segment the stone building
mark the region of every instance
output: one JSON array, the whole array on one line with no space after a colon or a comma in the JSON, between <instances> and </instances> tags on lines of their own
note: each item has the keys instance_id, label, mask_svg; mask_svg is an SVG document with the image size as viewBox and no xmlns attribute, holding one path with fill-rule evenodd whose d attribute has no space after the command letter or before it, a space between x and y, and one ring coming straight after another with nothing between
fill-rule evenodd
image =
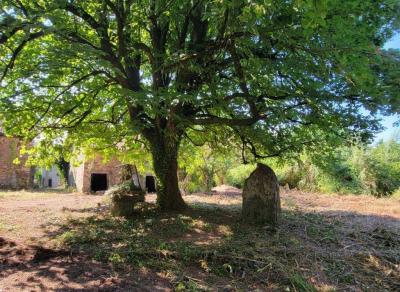
<instances>
[{"instance_id":1,"label":"stone building","mask_svg":"<svg viewBox=\"0 0 400 292\"><path fill-rule=\"evenodd\" d=\"M104 162L101 156L97 155L94 159L85 160L83 156L79 159L84 162L77 166L71 165L68 179L71 186L76 187L77 191L83 193L87 193L107 190L114 185L121 183L124 180L122 172L124 164L116 159ZM35 168L24 166L27 159L27 155L20 155L21 144L20 139L11 137L6 137L0 128L0 188L9 188L14 189L29 188L33 187L34 181ZM41 169L37 169L41 175L41 180L37 182L38 186L45 187L57 187L62 184L60 175L54 165L50 170ZM134 171L132 178L135 184L145 190L152 192L156 192L156 185L154 175L148 174L143 176L138 174L135 167L133 166ZM13 164L18 157L19 164Z\"/></svg>"},{"instance_id":2,"label":"stone building","mask_svg":"<svg viewBox=\"0 0 400 292\"><path fill-rule=\"evenodd\" d=\"M20 155L21 142L18 138L6 137L0 127L0 188L10 188L14 189L29 188L33 186L34 169L30 167L25 166L25 163L28 157ZM18 158L20 164L15 164L14 160Z\"/></svg>"},{"instance_id":3,"label":"stone building","mask_svg":"<svg viewBox=\"0 0 400 292\"><path fill-rule=\"evenodd\" d=\"M56 188L62 186L63 182L62 183L62 178L56 166L54 164L50 169L42 168L39 169L41 179L40 184L39 182L40 187L49 188Z\"/></svg>"},{"instance_id":4,"label":"stone building","mask_svg":"<svg viewBox=\"0 0 400 292\"><path fill-rule=\"evenodd\" d=\"M84 162L77 166L71 165L69 180L72 186L76 187L77 191L83 193L87 193L100 191L104 191L113 186L122 182L123 180L123 169L124 165L118 159L112 159L108 162L104 162L101 156L99 154L94 158L86 161L82 155L79 159ZM143 189L153 192L156 190L155 181L154 177L149 174L145 176L138 174L135 167L133 166L132 178L135 184Z\"/></svg>"}]
</instances>

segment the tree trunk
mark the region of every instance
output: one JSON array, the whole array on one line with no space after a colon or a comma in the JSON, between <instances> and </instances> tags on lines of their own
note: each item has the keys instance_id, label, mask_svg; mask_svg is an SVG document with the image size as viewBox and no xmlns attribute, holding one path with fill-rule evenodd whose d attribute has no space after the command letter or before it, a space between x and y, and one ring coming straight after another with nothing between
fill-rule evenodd
<instances>
[{"instance_id":1,"label":"tree trunk","mask_svg":"<svg viewBox=\"0 0 400 292\"><path fill-rule=\"evenodd\" d=\"M157 139L152 139L151 144L151 148L153 159L153 165L157 180L157 202L161 210L166 211L180 211L186 208L186 205L180 193L178 179L178 160L177 162L179 147L179 138L175 136L171 137L167 137L164 135L157 135Z\"/></svg>"}]
</instances>

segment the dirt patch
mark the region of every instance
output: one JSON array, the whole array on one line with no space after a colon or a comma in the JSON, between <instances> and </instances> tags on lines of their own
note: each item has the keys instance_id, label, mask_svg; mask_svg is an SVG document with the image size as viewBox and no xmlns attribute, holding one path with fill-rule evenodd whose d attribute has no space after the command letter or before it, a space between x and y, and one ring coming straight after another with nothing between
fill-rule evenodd
<instances>
[{"instance_id":1,"label":"dirt patch","mask_svg":"<svg viewBox=\"0 0 400 292\"><path fill-rule=\"evenodd\" d=\"M215 187L211 189L212 194L221 195L225 195L232 196L239 195L241 194L241 190L235 187L227 185L221 185Z\"/></svg>"},{"instance_id":2,"label":"dirt patch","mask_svg":"<svg viewBox=\"0 0 400 292\"><path fill-rule=\"evenodd\" d=\"M102 201L102 196L83 195L71 193L33 193L23 192L20 199L17 192L7 192L7 196L0 198L0 214L2 214L0 221L0 234L5 233L8 239L18 242L47 244L47 237L42 243L45 234L49 233L56 224L70 217L78 217L87 216L93 213Z\"/></svg>"},{"instance_id":3,"label":"dirt patch","mask_svg":"<svg viewBox=\"0 0 400 292\"><path fill-rule=\"evenodd\" d=\"M218 195L194 194L184 197L192 208L183 214L158 214L152 204L155 200L155 195L147 195L147 210L131 220L110 217L102 196L77 195L58 192L42 194L24 192L19 198L17 192L0 196L0 287L3 291L84 290L129 291L210 290L282 290L297 291L317 289L322 290L398 290L400 275L400 202L396 200L375 198L363 196L347 196L312 194L291 191L282 195L283 214L280 228L275 230L243 224L240 219L241 194Z\"/></svg>"},{"instance_id":4,"label":"dirt patch","mask_svg":"<svg viewBox=\"0 0 400 292\"><path fill-rule=\"evenodd\" d=\"M138 273L133 278L131 274L120 275L116 273L108 266L92 260L83 254L72 254L68 251L64 250L56 250L35 246L25 246L1 238L0 256L1 254L0 268L0 287L5 291L46 291L50 290L55 291L88 290L125 291L128 289L135 289L143 291L158 291L154 288L160 287L167 288L169 283L155 274L151 274L143 271Z\"/></svg>"}]
</instances>

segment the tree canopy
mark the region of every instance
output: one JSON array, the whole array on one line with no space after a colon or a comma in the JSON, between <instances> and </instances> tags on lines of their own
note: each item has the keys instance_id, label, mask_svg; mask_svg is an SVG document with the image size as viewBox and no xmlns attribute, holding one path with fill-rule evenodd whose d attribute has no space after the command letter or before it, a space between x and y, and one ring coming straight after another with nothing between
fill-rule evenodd
<instances>
[{"instance_id":1,"label":"tree canopy","mask_svg":"<svg viewBox=\"0 0 400 292\"><path fill-rule=\"evenodd\" d=\"M400 3L395 0L277 0L225 1L191 0L91 0L85 1L63 0L2 0L0 6L0 117L6 132L31 139L38 136L45 142L61 141L67 147L91 143L93 148L115 145L122 141L126 151L134 151L143 144L152 153L154 168L158 181L158 202L163 209L181 209L184 205L177 183L177 156L182 138L195 144L210 140L222 143L234 143L242 147L244 158L251 153L255 158L273 157L286 152L297 152L306 147L320 147L324 144L331 145L355 133L367 140L379 127L378 115L398 112L400 107L399 51L383 51L382 46L399 28Z\"/></svg>"}]
</instances>

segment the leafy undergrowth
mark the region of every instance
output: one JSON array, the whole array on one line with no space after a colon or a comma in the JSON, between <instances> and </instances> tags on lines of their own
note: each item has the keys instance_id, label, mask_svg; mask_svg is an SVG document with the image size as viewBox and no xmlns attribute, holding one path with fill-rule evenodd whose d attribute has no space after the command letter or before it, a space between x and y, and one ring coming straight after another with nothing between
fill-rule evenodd
<instances>
[{"instance_id":1,"label":"leafy undergrowth","mask_svg":"<svg viewBox=\"0 0 400 292\"><path fill-rule=\"evenodd\" d=\"M63 227L64 232L58 238L58 244L71 249L72 253L82 252L87 253L97 261L109 263L117 273L133 272L140 269L146 269L156 272L169 279L172 286L178 291L194 291L226 289L226 291L244 290L317 291L352 290L394 291L400 289L400 238L398 234L382 228L368 232L360 228L347 228L344 222L335 217L313 212L309 213L293 208L285 208L279 229L275 230L264 226L254 227L240 222L240 210L236 208L227 208L204 204L192 204L191 209L183 214L159 214L152 204L145 203L139 208L136 216L130 219L112 218L104 208L94 216L86 218L70 219Z\"/></svg>"}]
</instances>

